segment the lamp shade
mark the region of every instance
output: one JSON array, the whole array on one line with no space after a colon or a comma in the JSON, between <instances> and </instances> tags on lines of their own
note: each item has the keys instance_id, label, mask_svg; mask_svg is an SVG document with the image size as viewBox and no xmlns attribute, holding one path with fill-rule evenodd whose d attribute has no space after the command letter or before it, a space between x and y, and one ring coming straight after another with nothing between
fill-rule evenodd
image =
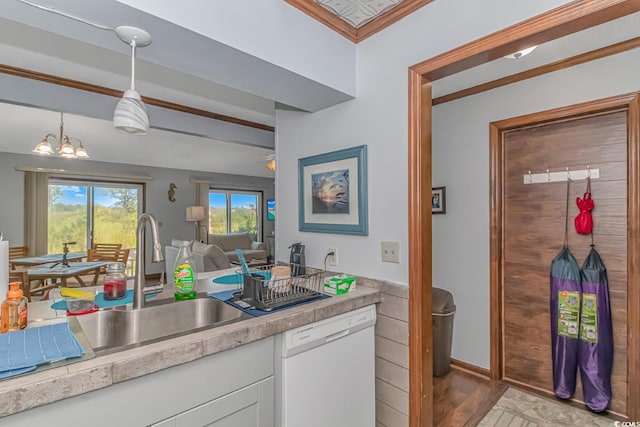
<instances>
[{"instance_id":1,"label":"lamp shade","mask_svg":"<svg viewBox=\"0 0 640 427\"><path fill-rule=\"evenodd\" d=\"M187 207L186 212L186 221L194 222L204 220L205 218L205 214L204 207L202 206L190 206L192 207Z\"/></svg>"},{"instance_id":2,"label":"lamp shade","mask_svg":"<svg viewBox=\"0 0 640 427\"><path fill-rule=\"evenodd\" d=\"M147 133L149 126L149 119L145 104L142 102L140 94L134 89L127 89L114 110L113 124L115 128L122 130L128 133L142 135Z\"/></svg>"}]
</instances>

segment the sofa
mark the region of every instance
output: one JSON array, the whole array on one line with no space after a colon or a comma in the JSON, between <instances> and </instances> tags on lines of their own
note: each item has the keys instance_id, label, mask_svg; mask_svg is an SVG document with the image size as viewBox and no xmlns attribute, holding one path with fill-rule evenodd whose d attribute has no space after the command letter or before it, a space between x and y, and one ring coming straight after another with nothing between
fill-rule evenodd
<instances>
[{"instance_id":1,"label":"sofa","mask_svg":"<svg viewBox=\"0 0 640 427\"><path fill-rule=\"evenodd\" d=\"M247 262L267 262L267 254L266 245L262 242L254 241L248 232L241 233L221 234L208 234L208 243L219 247L231 262L237 262L238 258L236 253L236 249L241 249L244 257Z\"/></svg>"},{"instance_id":2,"label":"sofa","mask_svg":"<svg viewBox=\"0 0 640 427\"><path fill-rule=\"evenodd\" d=\"M190 246L191 250L197 272L215 271L232 267L228 257L224 254L220 248L214 245L205 244L197 241L185 241L173 238L170 245L165 246L165 260L166 282L169 284L174 284L174 265L180 248L185 242Z\"/></svg>"}]
</instances>

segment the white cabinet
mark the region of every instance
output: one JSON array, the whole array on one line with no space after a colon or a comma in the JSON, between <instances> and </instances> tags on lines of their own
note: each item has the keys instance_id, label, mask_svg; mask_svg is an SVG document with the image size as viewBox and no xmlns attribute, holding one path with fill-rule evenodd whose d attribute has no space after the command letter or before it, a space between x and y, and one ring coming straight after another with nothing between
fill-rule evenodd
<instances>
[{"instance_id":1,"label":"white cabinet","mask_svg":"<svg viewBox=\"0 0 640 427\"><path fill-rule=\"evenodd\" d=\"M225 351L137 378L115 384L111 386L22 412L0 419L0 426L22 427L43 426L62 422L66 427L78 426L149 426L155 423L160 426L199 426L203 425L245 427L274 427L273 337L270 337ZM115 370L135 369L135 362L120 364ZM158 354L159 359L172 356Z\"/></svg>"},{"instance_id":2,"label":"white cabinet","mask_svg":"<svg viewBox=\"0 0 640 427\"><path fill-rule=\"evenodd\" d=\"M224 427L273 427L274 412L273 389L275 380L271 377L264 380L228 394L153 425L155 427L186 427L201 426Z\"/></svg>"}]
</instances>

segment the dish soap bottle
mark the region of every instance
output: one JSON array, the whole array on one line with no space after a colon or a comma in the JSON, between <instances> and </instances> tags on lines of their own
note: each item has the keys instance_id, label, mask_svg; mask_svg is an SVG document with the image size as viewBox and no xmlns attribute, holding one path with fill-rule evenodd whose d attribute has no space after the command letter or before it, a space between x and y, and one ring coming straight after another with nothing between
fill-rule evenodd
<instances>
[{"instance_id":1,"label":"dish soap bottle","mask_svg":"<svg viewBox=\"0 0 640 427\"><path fill-rule=\"evenodd\" d=\"M3 301L0 307L1 314L0 319L0 332L2 333L18 331L27 327L27 298L23 296L23 292L20 288L21 282L11 282L9 285L9 289L6 300Z\"/></svg>"},{"instance_id":2,"label":"dish soap bottle","mask_svg":"<svg viewBox=\"0 0 640 427\"><path fill-rule=\"evenodd\" d=\"M195 262L192 255L189 242L184 242L180 248L174 264L174 275L175 291L174 296L176 300L196 299L197 272Z\"/></svg>"}]
</instances>

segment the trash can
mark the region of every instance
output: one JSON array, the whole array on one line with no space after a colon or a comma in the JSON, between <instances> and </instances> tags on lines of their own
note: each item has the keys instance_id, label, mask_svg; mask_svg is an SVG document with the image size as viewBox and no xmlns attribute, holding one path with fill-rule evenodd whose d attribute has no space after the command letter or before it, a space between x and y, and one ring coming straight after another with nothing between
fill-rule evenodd
<instances>
[{"instance_id":1,"label":"trash can","mask_svg":"<svg viewBox=\"0 0 640 427\"><path fill-rule=\"evenodd\" d=\"M432 288L432 321L433 343L433 375L437 377L446 375L450 369L450 363L452 343L453 325L453 321L456 308L454 304L453 297L451 293L443 289L437 288Z\"/></svg>"}]
</instances>

